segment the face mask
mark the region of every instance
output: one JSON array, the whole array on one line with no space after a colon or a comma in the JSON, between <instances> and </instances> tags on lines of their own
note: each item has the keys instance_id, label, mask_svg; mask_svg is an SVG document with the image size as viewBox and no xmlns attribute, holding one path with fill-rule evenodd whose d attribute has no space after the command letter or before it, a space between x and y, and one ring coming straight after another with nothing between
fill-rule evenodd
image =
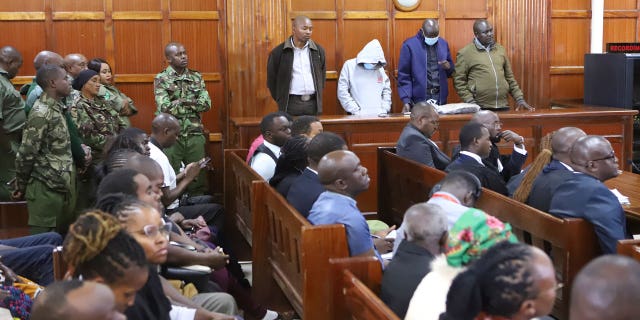
<instances>
[{"instance_id":1,"label":"face mask","mask_svg":"<svg viewBox=\"0 0 640 320\"><path fill-rule=\"evenodd\" d=\"M440 38L437 36L438 37L431 38L425 37L425 43L430 46L434 45L438 40Z\"/></svg>"},{"instance_id":2,"label":"face mask","mask_svg":"<svg viewBox=\"0 0 640 320\"><path fill-rule=\"evenodd\" d=\"M376 64L367 63L363 63L363 67L368 70L375 70L377 66Z\"/></svg>"}]
</instances>

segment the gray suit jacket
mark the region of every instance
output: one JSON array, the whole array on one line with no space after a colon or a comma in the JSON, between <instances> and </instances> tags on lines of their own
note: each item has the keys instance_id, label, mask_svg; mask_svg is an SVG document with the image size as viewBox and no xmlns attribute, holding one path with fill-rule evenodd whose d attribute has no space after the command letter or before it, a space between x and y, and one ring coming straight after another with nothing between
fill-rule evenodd
<instances>
[{"instance_id":1,"label":"gray suit jacket","mask_svg":"<svg viewBox=\"0 0 640 320\"><path fill-rule=\"evenodd\" d=\"M436 145L414 126L409 123L403 130L397 143L396 148L397 155L426 165L440 170L444 170L448 166L451 161L449 157L440 150Z\"/></svg>"}]
</instances>

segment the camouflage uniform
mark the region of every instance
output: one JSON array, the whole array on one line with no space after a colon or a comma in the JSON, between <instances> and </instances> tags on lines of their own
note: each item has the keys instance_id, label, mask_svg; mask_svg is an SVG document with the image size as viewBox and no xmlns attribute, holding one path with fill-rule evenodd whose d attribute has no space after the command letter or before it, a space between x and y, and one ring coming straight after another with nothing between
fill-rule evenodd
<instances>
[{"instance_id":1,"label":"camouflage uniform","mask_svg":"<svg viewBox=\"0 0 640 320\"><path fill-rule=\"evenodd\" d=\"M203 80L198 72L188 69L182 74L178 74L170 65L165 70L159 73L155 78L154 87L157 110L156 114L163 113L169 113L176 117L180 123L181 131L177 141L173 146L164 150L174 170L178 173L182 161L186 164L200 160L205 156L205 146L206 140L201 119L201 113L211 109L211 101ZM187 190L191 195L206 194L206 174L203 169L196 180L189 185ZM184 105L183 101L193 102L195 105Z\"/></svg>"},{"instance_id":2,"label":"camouflage uniform","mask_svg":"<svg viewBox=\"0 0 640 320\"><path fill-rule=\"evenodd\" d=\"M7 72L0 68L0 166L0 201L6 201L10 200L10 191L6 183L15 178L15 155L20 142L20 136L26 120L24 109L24 103L19 92L15 90L14 86L10 81Z\"/></svg>"},{"instance_id":3,"label":"camouflage uniform","mask_svg":"<svg viewBox=\"0 0 640 320\"><path fill-rule=\"evenodd\" d=\"M80 96L73 104L70 110L71 116L78 128L78 130L83 142L92 149L92 164L96 164L102 161L104 147L109 138L116 135L123 129L127 127L125 123L120 118L117 111L113 110L101 96L97 96L93 101Z\"/></svg>"},{"instance_id":4,"label":"camouflage uniform","mask_svg":"<svg viewBox=\"0 0 640 320\"><path fill-rule=\"evenodd\" d=\"M109 105L112 108L116 111L121 119L126 125L126 127L130 127L130 122L129 117L134 115L138 113L137 109L134 105L133 100L124 94L113 85L102 85L98 94L98 95L103 97L104 99ZM128 106L129 110L123 110L122 106L125 100L128 100Z\"/></svg>"},{"instance_id":5,"label":"camouflage uniform","mask_svg":"<svg viewBox=\"0 0 640 320\"><path fill-rule=\"evenodd\" d=\"M78 186L79 196L77 206L77 211L81 211L94 205L96 198L97 182L94 171L95 166L103 160L103 151L106 143L110 137L118 134L122 129L126 128L126 124L120 119L117 112L110 107L102 97L97 96L91 101L81 96L74 101L70 110L71 116L77 126L81 138L84 143L91 148L92 160L91 165L83 174L79 176Z\"/></svg>"},{"instance_id":6,"label":"camouflage uniform","mask_svg":"<svg viewBox=\"0 0 640 320\"><path fill-rule=\"evenodd\" d=\"M69 131L63 114L64 106L61 102L48 97L45 92L35 103L28 117L16 158L16 178L17 190L23 193L26 197L29 215L28 223L31 228L32 233L36 233L53 230L65 233L69 225L75 218L74 210L76 199L76 185L75 168L72 157Z\"/></svg>"}]
</instances>

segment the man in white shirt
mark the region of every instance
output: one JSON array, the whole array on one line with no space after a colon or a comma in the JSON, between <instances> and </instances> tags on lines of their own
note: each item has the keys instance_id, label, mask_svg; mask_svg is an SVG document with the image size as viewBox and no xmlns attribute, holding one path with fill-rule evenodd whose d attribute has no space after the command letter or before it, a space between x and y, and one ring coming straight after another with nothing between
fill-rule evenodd
<instances>
[{"instance_id":1,"label":"man in white shirt","mask_svg":"<svg viewBox=\"0 0 640 320\"><path fill-rule=\"evenodd\" d=\"M286 112L293 116L304 115L314 115L322 113L322 93L324 88L326 77L325 52L323 48L312 40L313 25L311 19L305 16L298 16L293 19L292 36L288 37L285 41L274 48L270 53L267 65L267 85L273 98L277 103L280 111Z\"/></svg>"},{"instance_id":2,"label":"man in white shirt","mask_svg":"<svg viewBox=\"0 0 640 320\"><path fill-rule=\"evenodd\" d=\"M291 136L291 125L288 119L280 113L275 112L265 115L260 124L261 132L264 138L264 142L257 148L250 162L250 167L267 181L273 177L277 161L280 155L280 149Z\"/></svg>"},{"instance_id":3,"label":"man in white shirt","mask_svg":"<svg viewBox=\"0 0 640 320\"><path fill-rule=\"evenodd\" d=\"M213 226L219 229L222 225L223 207L212 202L212 196L203 196L187 197L181 205L180 199L189 184L197 177L206 163L202 161L187 164L183 171L176 175L166 155L164 154L163 149L170 147L175 143L180 132L180 126L178 121L174 116L165 113L161 113L152 121L152 131L149 144L150 150L150 157L158 163L162 169L164 176L164 183L162 189L163 194L161 200L167 209L167 214L171 214L175 212L179 212L187 219L194 219L200 216L204 218L208 225Z\"/></svg>"}]
</instances>

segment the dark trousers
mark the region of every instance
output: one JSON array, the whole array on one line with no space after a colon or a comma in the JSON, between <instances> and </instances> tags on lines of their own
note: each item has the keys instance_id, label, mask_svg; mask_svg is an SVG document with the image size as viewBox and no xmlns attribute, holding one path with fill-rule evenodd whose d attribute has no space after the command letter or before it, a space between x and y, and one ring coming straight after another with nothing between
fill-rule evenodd
<instances>
[{"instance_id":1,"label":"dark trousers","mask_svg":"<svg viewBox=\"0 0 640 320\"><path fill-rule=\"evenodd\" d=\"M180 205L176 208L167 210L167 214L170 215L175 212L179 212L187 219L194 219L201 215L209 226L215 228L214 232L221 230L224 224L224 208L220 205L212 202L212 196L194 196L187 199L185 201L181 201Z\"/></svg>"},{"instance_id":2,"label":"dark trousers","mask_svg":"<svg viewBox=\"0 0 640 320\"><path fill-rule=\"evenodd\" d=\"M310 100L306 101L302 101L298 95L289 95L289 99L287 107L287 113L293 116L310 115L317 115L317 102L315 94Z\"/></svg>"},{"instance_id":3,"label":"dark trousers","mask_svg":"<svg viewBox=\"0 0 640 320\"><path fill-rule=\"evenodd\" d=\"M14 247L10 249L0 249L0 254L3 263L17 274L27 278L43 286L46 286L54 281L53 270L53 259L52 252L55 247L62 245L62 237L57 233L50 232L30 236L0 240L0 245Z\"/></svg>"}]
</instances>

